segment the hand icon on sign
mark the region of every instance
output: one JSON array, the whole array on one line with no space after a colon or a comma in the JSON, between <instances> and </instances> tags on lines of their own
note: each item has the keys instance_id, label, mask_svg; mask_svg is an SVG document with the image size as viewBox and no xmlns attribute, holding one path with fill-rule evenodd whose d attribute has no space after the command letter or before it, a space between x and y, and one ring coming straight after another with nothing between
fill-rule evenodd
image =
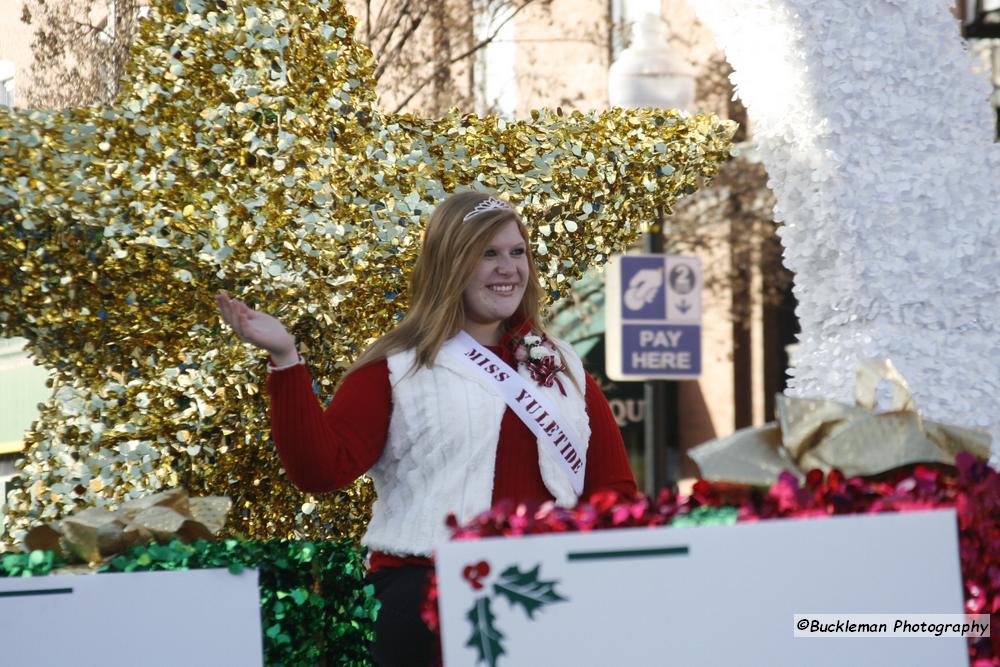
<instances>
[{"instance_id":1,"label":"hand icon on sign","mask_svg":"<svg viewBox=\"0 0 1000 667\"><path fill-rule=\"evenodd\" d=\"M652 302L664 281L662 269L642 269L632 277L623 298L625 306L631 310L639 310L645 305Z\"/></svg>"}]
</instances>

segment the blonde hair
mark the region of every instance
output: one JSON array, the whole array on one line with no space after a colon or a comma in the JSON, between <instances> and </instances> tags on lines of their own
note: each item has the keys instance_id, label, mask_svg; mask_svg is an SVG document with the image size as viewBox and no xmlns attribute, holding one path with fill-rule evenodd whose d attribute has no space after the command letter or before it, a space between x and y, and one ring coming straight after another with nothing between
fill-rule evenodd
<instances>
[{"instance_id":1,"label":"blonde hair","mask_svg":"<svg viewBox=\"0 0 1000 667\"><path fill-rule=\"evenodd\" d=\"M494 208L463 219L476 205L490 197L499 197L495 193L467 191L452 194L437 206L425 228L423 246L412 273L410 289L410 305L406 315L399 325L368 347L348 370L348 374L360 367L406 349L415 349L415 367L431 367L443 343L458 333L465 321L462 295L489 243L502 227L511 221L515 222L524 241L528 267L527 285L521 302L511 319L517 321L530 320L535 331L542 332L540 319L541 287L526 228L519 214L514 209Z\"/></svg>"}]
</instances>

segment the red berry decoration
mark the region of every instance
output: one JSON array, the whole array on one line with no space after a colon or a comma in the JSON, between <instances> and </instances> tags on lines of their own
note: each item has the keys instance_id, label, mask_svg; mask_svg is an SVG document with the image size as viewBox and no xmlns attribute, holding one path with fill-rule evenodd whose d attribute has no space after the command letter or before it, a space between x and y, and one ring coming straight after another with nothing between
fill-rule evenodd
<instances>
[{"instance_id":1,"label":"red berry decoration","mask_svg":"<svg viewBox=\"0 0 1000 667\"><path fill-rule=\"evenodd\" d=\"M481 561L473 565L467 565L463 570L463 577L471 585L474 590L482 590L484 587L480 580L488 575L490 571L490 567L487 561Z\"/></svg>"}]
</instances>

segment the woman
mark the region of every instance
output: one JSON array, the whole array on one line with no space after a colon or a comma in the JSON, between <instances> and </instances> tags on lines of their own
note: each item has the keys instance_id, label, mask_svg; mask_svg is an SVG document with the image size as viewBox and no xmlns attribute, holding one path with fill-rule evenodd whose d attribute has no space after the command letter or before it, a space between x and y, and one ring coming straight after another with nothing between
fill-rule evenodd
<instances>
[{"instance_id":1,"label":"woman","mask_svg":"<svg viewBox=\"0 0 1000 667\"><path fill-rule=\"evenodd\" d=\"M426 665L433 658L432 637L418 615L436 547L449 538L445 517L454 512L463 523L503 498L519 502L555 501L568 507L597 490L637 493L620 433L604 396L569 345L544 337L539 318L541 287L523 222L512 206L495 196L473 191L450 195L435 210L425 230L424 244L412 275L409 312L401 323L366 350L350 369L325 412L320 406L292 335L275 319L221 293L215 298L224 319L241 339L269 351L272 435L289 479L302 490L315 493L342 488L367 471L379 495L363 543L370 549L370 577L382 606L376 628L375 658L382 665Z\"/></svg>"}]
</instances>

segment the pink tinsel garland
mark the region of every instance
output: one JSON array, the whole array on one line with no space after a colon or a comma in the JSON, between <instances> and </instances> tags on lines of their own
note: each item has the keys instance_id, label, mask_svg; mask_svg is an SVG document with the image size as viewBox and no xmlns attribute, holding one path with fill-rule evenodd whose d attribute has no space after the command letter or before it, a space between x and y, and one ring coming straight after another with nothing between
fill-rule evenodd
<instances>
[{"instance_id":1,"label":"pink tinsel garland","mask_svg":"<svg viewBox=\"0 0 1000 667\"><path fill-rule=\"evenodd\" d=\"M970 667L1000 667L1000 551L1000 473L965 452L957 457L955 467L916 465L872 478L846 478L837 470L824 475L818 470L811 471L803 485L792 475L785 473L768 489L699 480L688 497L662 491L656 498L619 496L612 493L598 493L571 509L560 508L551 503L535 506L501 503L462 526L449 517L454 539L461 539L663 525L700 507L736 506L739 521L885 512L899 512L954 507L958 515L960 554L967 614L991 614L991 638L969 640ZM432 578L423 612L424 621L437 633L438 621L436 582Z\"/></svg>"}]
</instances>

